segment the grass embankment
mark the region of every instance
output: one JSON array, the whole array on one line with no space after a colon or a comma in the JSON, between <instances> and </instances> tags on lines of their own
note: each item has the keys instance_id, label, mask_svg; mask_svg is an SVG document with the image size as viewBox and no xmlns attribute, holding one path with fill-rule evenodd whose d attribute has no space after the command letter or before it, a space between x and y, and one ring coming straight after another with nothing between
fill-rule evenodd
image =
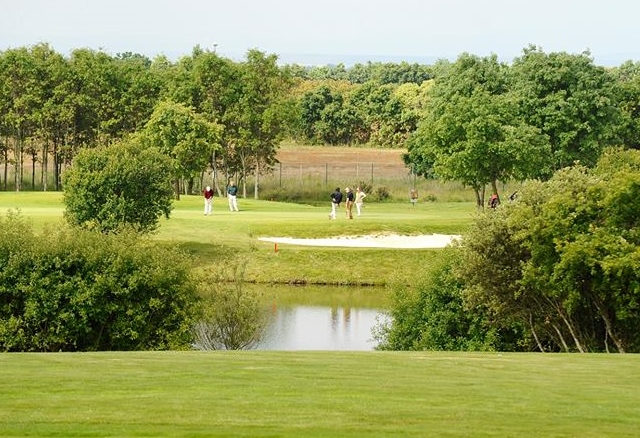
<instances>
[{"instance_id":1,"label":"grass embankment","mask_svg":"<svg viewBox=\"0 0 640 438\"><path fill-rule=\"evenodd\" d=\"M530 437L636 437L640 428L640 363L634 355L503 354L343 352L142 352L136 353L30 354L0 354L0 436L203 436L290 437L507 436Z\"/></svg>"}]
</instances>

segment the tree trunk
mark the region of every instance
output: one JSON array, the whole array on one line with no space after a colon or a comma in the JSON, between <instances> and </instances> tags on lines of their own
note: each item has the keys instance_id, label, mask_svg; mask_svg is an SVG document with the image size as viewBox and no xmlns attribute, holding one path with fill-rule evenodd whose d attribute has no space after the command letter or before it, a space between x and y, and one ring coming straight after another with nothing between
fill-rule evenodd
<instances>
[{"instance_id":1,"label":"tree trunk","mask_svg":"<svg viewBox=\"0 0 640 438\"><path fill-rule=\"evenodd\" d=\"M175 178L174 181L174 196L175 200L180 200L180 180L179 178Z\"/></svg>"},{"instance_id":2,"label":"tree trunk","mask_svg":"<svg viewBox=\"0 0 640 438\"><path fill-rule=\"evenodd\" d=\"M41 173L41 185L43 191L47 191L48 187L48 141L46 141L43 147L43 153Z\"/></svg>"},{"instance_id":3,"label":"tree trunk","mask_svg":"<svg viewBox=\"0 0 640 438\"><path fill-rule=\"evenodd\" d=\"M212 182L215 189L218 194L219 198L223 196L218 180L218 174L216 158L215 151L214 151L212 155Z\"/></svg>"},{"instance_id":4,"label":"tree trunk","mask_svg":"<svg viewBox=\"0 0 640 438\"><path fill-rule=\"evenodd\" d=\"M596 307L605 324L606 333L613 342L620 353L626 353L623 343L614 332L612 321L607 312L605 312L604 306L602 302L595 296L593 296L593 300ZM606 343L606 336L605 341Z\"/></svg>"},{"instance_id":5,"label":"tree trunk","mask_svg":"<svg viewBox=\"0 0 640 438\"><path fill-rule=\"evenodd\" d=\"M260 172L259 159L256 164L255 184L254 187L254 199L259 199L259 182Z\"/></svg>"},{"instance_id":6,"label":"tree trunk","mask_svg":"<svg viewBox=\"0 0 640 438\"><path fill-rule=\"evenodd\" d=\"M536 343L540 351L540 352L544 352L544 349L537 335L536 331L534 327L532 315L533 314L529 313L529 325L532 333L534 337Z\"/></svg>"},{"instance_id":7,"label":"tree trunk","mask_svg":"<svg viewBox=\"0 0 640 438\"><path fill-rule=\"evenodd\" d=\"M552 323L552 326L558 336L560 343L562 346L565 352L570 352L570 350L561 332L557 326L556 324Z\"/></svg>"},{"instance_id":8,"label":"tree trunk","mask_svg":"<svg viewBox=\"0 0 640 438\"><path fill-rule=\"evenodd\" d=\"M14 159L15 163L14 170L15 170L14 174L15 192L21 192L22 172L22 151L23 143L22 134L20 129L18 129L18 135L14 145Z\"/></svg>"}]
</instances>

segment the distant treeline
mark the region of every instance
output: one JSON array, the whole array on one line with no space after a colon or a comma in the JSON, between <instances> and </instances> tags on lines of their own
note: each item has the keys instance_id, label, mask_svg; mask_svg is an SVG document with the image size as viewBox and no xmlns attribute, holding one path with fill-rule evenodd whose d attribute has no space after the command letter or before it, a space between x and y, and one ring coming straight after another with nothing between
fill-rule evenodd
<instances>
[{"instance_id":1,"label":"distant treeline","mask_svg":"<svg viewBox=\"0 0 640 438\"><path fill-rule=\"evenodd\" d=\"M196 46L191 53L174 62L161 55L153 59L134 53L113 54L80 48L63 57L46 43L0 51L0 188L20 190L24 184L45 189L61 189L61 174L81 148L107 146L147 129L151 119L154 124L152 136L165 144L157 144L179 161L184 185L207 172L244 182L272 168L278 146L285 139L303 144L348 145L408 148L418 128L434 111L429 105L433 84L444 78L451 84L473 71L462 69L466 54L454 63L444 60L428 65L409 63L377 63L308 67L297 65L278 65L278 56L249 49L244 60L237 62ZM612 127L619 142L633 147L638 144L638 109L640 100L639 65L630 62L612 70L594 66L588 52L579 55L561 54L559 63L546 62L536 70L538 74L559 77L550 83L561 98L564 89L567 100L535 103L553 106L564 105L572 99L598 97L595 106L620 109L620 117L602 119ZM205 157L185 157L179 149L199 132L179 123L169 126L168 114L180 114L184 119L199 118L201 122L214 124L219 132ZM591 114L583 114L575 107L568 119L554 121L560 134L570 136L575 123L588 132ZM476 78L471 84L494 83L507 87L514 79L496 81L489 76ZM597 81L574 80L592 71L599 71ZM576 83L587 90L578 95L570 89ZM502 65L527 79L526 72ZM415 164L427 175L424 160ZM533 122L544 124L548 122L541 119Z\"/></svg>"}]
</instances>

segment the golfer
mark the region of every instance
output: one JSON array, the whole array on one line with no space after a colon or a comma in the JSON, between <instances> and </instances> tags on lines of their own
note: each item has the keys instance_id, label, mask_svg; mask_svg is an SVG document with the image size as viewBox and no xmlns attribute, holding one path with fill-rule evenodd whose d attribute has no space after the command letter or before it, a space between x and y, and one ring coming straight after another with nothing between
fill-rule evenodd
<instances>
[{"instance_id":1,"label":"golfer","mask_svg":"<svg viewBox=\"0 0 640 438\"><path fill-rule=\"evenodd\" d=\"M237 201L237 188L234 182L232 180L227 188L227 194L229 207L230 211L239 211Z\"/></svg>"},{"instance_id":2,"label":"golfer","mask_svg":"<svg viewBox=\"0 0 640 438\"><path fill-rule=\"evenodd\" d=\"M357 212L357 216L360 216L363 204L363 199L367 196L362 190L360 187L357 187L355 197L355 203Z\"/></svg>"},{"instance_id":3,"label":"golfer","mask_svg":"<svg viewBox=\"0 0 640 438\"><path fill-rule=\"evenodd\" d=\"M352 211L355 199L354 194L348 186L345 190L346 192L346 217L349 219L353 219Z\"/></svg>"},{"instance_id":4,"label":"golfer","mask_svg":"<svg viewBox=\"0 0 640 438\"><path fill-rule=\"evenodd\" d=\"M339 187L335 187L337 188L331 193L332 209L330 215L329 213L329 218L332 219L336 219L336 211L340 204L342 200L343 195L342 194Z\"/></svg>"},{"instance_id":5,"label":"golfer","mask_svg":"<svg viewBox=\"0 0 640 438\"><path fill-rule=\"evenodd\" d=\"M206 216L211 214L212 213L212 209L213 197L214 193L210 186L207 186L205 190L203 191L204 201L204 215Z\"/></svg>"}]
</instances>

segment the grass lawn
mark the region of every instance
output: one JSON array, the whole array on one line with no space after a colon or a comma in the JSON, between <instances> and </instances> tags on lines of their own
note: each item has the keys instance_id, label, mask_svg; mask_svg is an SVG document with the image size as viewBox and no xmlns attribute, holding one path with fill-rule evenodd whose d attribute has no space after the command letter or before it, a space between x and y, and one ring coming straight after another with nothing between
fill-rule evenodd
<instances>
[{"instance_id":1,"label":"grass lawn","mask_svg":"<svg viewBox=\"0 0 640 438\"><path fill-rule=\"evenodd\" d=\"M365 203L363 216L349 221L341 214L335 222L328 219L329 203L322 207L239 198L240 212L229 212L225 199L214 198L214 213L210 216L203 216L203 202L200 196L183 196L174 205L170 220L161 219L159 230L152 238L181 248L194 255L194 268L225 270L241 265L246 268L245 279L251 283L385 285L397 282L408 282L431 261L435 250L365 249L309 247L280 244L276 253L273 243L259 241L257 237L311 237L354 236L375 233L395 233L411 235L436 233L459 234L469 225L475 212L475 204L466 202L422 203L413 208L409 203ZM18 210L37 227L59 224L63 219L62 194L49 192L0 192L0 215L11 209ZM223 272L231 278L232 272Z\"/></svg>"},{"instance_id":2,"label":"grass lawn","mask_svg":"<svg viewBox=\"0 0 640 438\"><path fill-rule=\"evenodd\" d=\"M636 355L574 354L519 354L424 352L207 352L119 352L60 354L0 354L0 436L149 436L318 437L405 436L630 437L640 435L640 358ZM222 199L216 198L212 217L203 217L200 196L184 196L176 205L171 219L163 221L153 239L181 247L193 254L195 269L213 269L244 264L249 281L286 283L296 279L311 283L385 284L411 281L412 275L428 264L437 250L391 250L300 247L282 244L276 253L273 244L256 240L261 236L320 237L388 232L407 234L464 232L476 211L472 203L423 203L412 209L408 203L368 203L363 218L328 221L329 208L240 199L240 213L230 213ZM61 193L5 193L0 193L0 212L17 208L39 228L62 221Z\"/></svg>"},{"instance_id":3,"label":"grass lawn","mask_svg":"<svg viewBox=\"0 0 640 438\"><path fill-rule=\"evenodd\" d=\"M239 199L241 212L229 212L225 200L214 199L214 215L205 217L202 213L202 202L199 196L183 196L176 206L171 218L163 221L159 232L154 238L175 243L197 256L198 263L205 267L220 263L228 265L242 263L246 268L246 279L251 282L268 283L340 284L367 284L384 285L398 281L410 281L413 275L431 262L434 250L361 249L309 247L279 244L277 253L273 243L259 241L257 237L320 237L365 235L373 233L426 234L437 233L460 234L470 223L475 211L473 203L423 203L414 208L408 203L368 203L362 217L350 221L341 215L334 222L328 219L329 205L322 207L246 199Z\"/></svg>"},{"instance_id":4,"label":"grass lawn","mask_svg":"<svg viewBox=\"0 0 640 438\"><path fill-rule=\"evenodd\" d=\"M412 436L625 437L638 436L640 421L640 359L631 355L504 354L349 352L142 352L138 353L0 354L0 436L187 436L280 437L387 437Z\"/></svg>"}]
</instances>

